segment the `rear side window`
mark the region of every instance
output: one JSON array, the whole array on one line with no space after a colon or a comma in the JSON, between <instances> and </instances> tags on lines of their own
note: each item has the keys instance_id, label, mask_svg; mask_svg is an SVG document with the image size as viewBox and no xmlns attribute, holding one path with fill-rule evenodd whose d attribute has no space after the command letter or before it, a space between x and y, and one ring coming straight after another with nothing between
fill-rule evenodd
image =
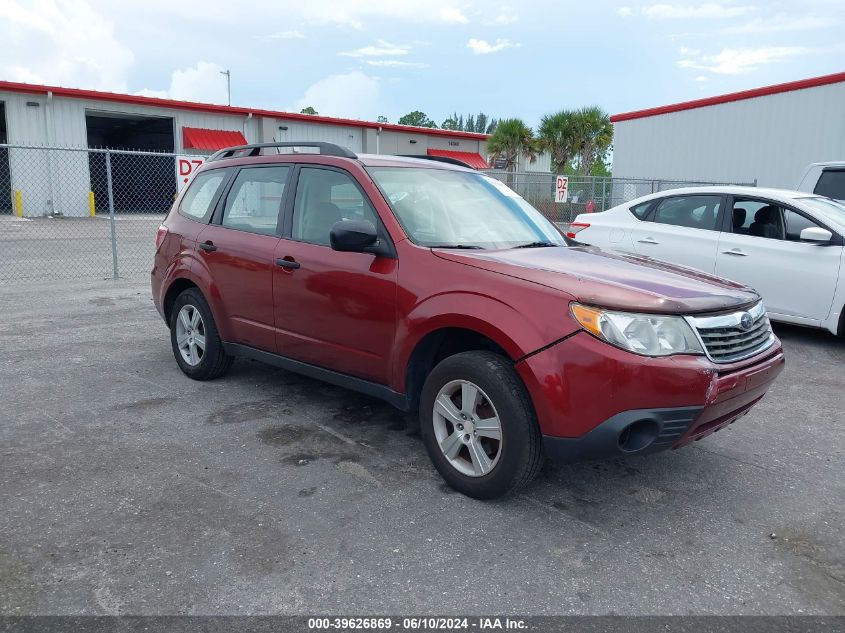
<instances>
[{"instance_id":1,"label":"rear side window","mask_svg":"<svg viewBox=\"0 0 845 633\"><path fill-rule=\"evenodd\" d=\"M185 194L180 204L179 213L192 219L203 220L208 217L211 204L224 179L227 174L226 170L220 169L198 173L192 180L188 186L188 190Z\"/></svg>"},{"instance_id":2,"label":"rear side window","mask_svg":"<svg viewBox=\"0 0 845 633\"><path fill-rule=\"evenodd\" d=\"M845 200L845 169L824 169L814 189L813 193L823 196L840 200Z\"/></svg>"},{"instance_id":3,"label":"rear side window","mask_svg":"<svg viewBox=\"0 0 845 633\"><path fill-rule=\"evenodd\" d=\"M640 220L644 220L653 202L654 201L647 201L634 206L629 209L632 214Z\"/></svg>"},{"instance_id":4,"label":"rear side window","mask_svg":"<svg viewBox=\"0 0 845 633\"><path fill-rule=\"evenodd\" d=\"M231 228L266 235L276 235L278 222L286 184L290 170L290 166L272 166L245 168L241 169L227 195L221 225Z\"/></svg>"},{"instance_id":5,"label":"rear side window","mask_svg":"<svg viewBox=\"0 0 845 633\"><path fill-rule=\"evenodd\" d=\"M672 197L663 200L656 209L653 220L656 223L665 224L682 227L709 230L715 230L722 200L721 196L700 195L696 196Z\"/></svg>"}]
</instances>

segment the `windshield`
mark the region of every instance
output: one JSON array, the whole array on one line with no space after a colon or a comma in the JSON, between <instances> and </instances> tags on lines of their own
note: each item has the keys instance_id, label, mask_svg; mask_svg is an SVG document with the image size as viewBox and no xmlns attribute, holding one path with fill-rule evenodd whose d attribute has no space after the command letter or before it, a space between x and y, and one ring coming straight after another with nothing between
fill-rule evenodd
<instances>
[{"instance_id":1,"label":"windshield","mask_svg":"<svg viewBox=\"0 0 845 633\"><path fill-rule=\"evenodd\" d=\"M845 226L845 203L840 202L829 198L819 197L805 197L799 199L802 203L827 219L836 223L841 226Z\"/></svg>"},{"instance_id":2,"label":"windshield","mask_svg":"<svg viewBox=\"0 0 845 633\"><path fill-rule=\"evenodd\" d=\"M567 244L560 232L538 211L517 194L497 180L478 173L451 170L405 167L369 168L371 175L384 194L408 236L415 244L431 247L501 249L522 246L563 246Z\"/></svg>"}]
</instances>

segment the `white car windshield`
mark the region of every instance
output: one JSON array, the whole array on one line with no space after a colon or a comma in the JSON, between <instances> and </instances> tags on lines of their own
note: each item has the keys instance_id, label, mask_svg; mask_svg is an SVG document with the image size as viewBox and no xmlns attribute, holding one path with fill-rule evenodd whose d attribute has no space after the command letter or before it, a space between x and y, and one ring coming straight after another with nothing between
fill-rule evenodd
<instances>
[{"instance_id":1,"label":"white car windshield","mask_svg":"<svg viewBox=\"0 0 845 633\"><path fill-rule=\"evenodd\" d=\"M368 170L383 193L411 241L419 245L430 247L496 249L520 247L566 246L567 242L553 224L521 197L499 181L478 173L453 170L406 167L381 167Z\"/></svg>"},{"instance_id":2,"label":"white car windshield","mask_svg":"<svg viewBox=\"0 0 845 633\"><path fill-rule=\"evenodd\" d=\"M819 197L805 197L799 199L802 203L810 208L825 218L836 223L841 226L845 226L845 203L840 202L829 198Z\"/></svg>"}]
</instances>

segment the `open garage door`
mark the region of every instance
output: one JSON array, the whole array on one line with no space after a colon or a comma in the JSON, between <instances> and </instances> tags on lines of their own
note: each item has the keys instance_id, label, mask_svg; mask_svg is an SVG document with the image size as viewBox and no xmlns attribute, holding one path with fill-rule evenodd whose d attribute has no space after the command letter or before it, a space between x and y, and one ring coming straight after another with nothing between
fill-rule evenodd
<instances>
[{"instance_id":1,"label":"open garage door","mask_svg":"<svg viewBox=\"0 0 845 633\"><path fill-rule=\"evenodd\" d=\"M12 212L13 204L13 193L11 189L11 180L9 154L8 148L0 148L0 213L7 214ZM5 110L5 103L0 102L0 144L5 144L8 142Z\"/></svg>"},{"instance_id":2,"label":"open garage door","mask_svg":"<svg viewBox=\"0 0 845 633\"><path fill-rule=\"evenodd\" d=\"M146 154L111 154L114 203L116 212L151 213L164 213L171 207L176 191L175 165L173 156L157 156ZM150 152L174 152L174 127L172 118L101 112L86 111L88 147ZM104 153L89 153L89 164L92 188L98 210L108 210L108 196L105 157Z\"/></svg>"}]
</instances>

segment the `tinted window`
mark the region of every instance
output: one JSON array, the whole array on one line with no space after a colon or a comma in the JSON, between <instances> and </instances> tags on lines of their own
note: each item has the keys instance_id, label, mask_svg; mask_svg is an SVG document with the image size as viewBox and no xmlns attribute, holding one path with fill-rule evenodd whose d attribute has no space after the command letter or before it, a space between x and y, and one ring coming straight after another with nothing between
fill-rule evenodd
<instances>
[{"instance_id":1,"label":"tinted window","mask_svg":"<svg viewBox=\"0 0 845 633\"><path fill-rule=\"evenodd\" d=\"M800 241L800 234L803 229L811 227L815 227L822 228L818 224L802 215L786 208L784 211L786 231L786 239L792 241Z\"/></svg>"},{"instance_id":2,"label":"tinted window","mask_svg":"<svg viewBox=\"0 0 845 633\"><path fill-rule=\"evenodd\" d=\"M289 166L242 168L227 195L222 220L223 226L245 231L275 236L285 187L290 168Z\"/></svg>"},{"instance_id":3,"label":"tinted window","mask_svg":"<svg viewBox=\"0 0 845 633\"><path fill-rule=\"evenodd\" d=\"M841 200L845 200L845 169L824 169L814 189L813 193L823 196Z\"/></svg>"},{"instance_id":4,"label":"tinted window","mask_svg":"<svg viewBox=\"0 0 845 633\"><path fill-rule=\"evenodd\" d=\"M330 245L329 233L333 225L341 220L369 220L378 228L377 216L371 205L349 175L337 171L315 168L303 167L300 172L294 209L292 237L298 240L325 245Z\"/></svg>"},{"instance_id":5,"label":"tinted window","mask_svg":"<svg viewBox=\"0 0 845 633\"><path fill-rule=\"evenodd\" d=\"M201 220L207 217L210 205L228 172L221 169L197 173L188 186L188 190L180 203L179 212L184 215L194 219Z\"/></svg>"},{"instance_id":6,"label":"tinted window","mask_svg":"<svg viewBox=\"0 0 845 633\"><path fill-rule=\"evenodd\" d=\"M664 200L658 206L654 215L653 221L657 223L666 224L688 228L693 228L709 230L715 230L720 206L722 201L721 196L701 196L672 197Z\"/></svg>"},{"instance_id":7,"label":"tinted window","mask_svg":"<svg viewBox=\"0 0 845 633\"><path fill-rule=\"evenodd\" d=\"M629 209L637 218L643 220L648 212L653 202L654 201L647 201L634 206Z\"/></svg>"},{"instance_id":8,"label":"tinted window","mask_svg":"<svg viewBox=\"0 0 845 633\"><path fill-rule=\"evenodd\" d=\"M773 239L784 239L784 228L782 210L779 206L764 200L735 198L732 211L732 229L734 233Z\"/></svg>"}]
</instances>

